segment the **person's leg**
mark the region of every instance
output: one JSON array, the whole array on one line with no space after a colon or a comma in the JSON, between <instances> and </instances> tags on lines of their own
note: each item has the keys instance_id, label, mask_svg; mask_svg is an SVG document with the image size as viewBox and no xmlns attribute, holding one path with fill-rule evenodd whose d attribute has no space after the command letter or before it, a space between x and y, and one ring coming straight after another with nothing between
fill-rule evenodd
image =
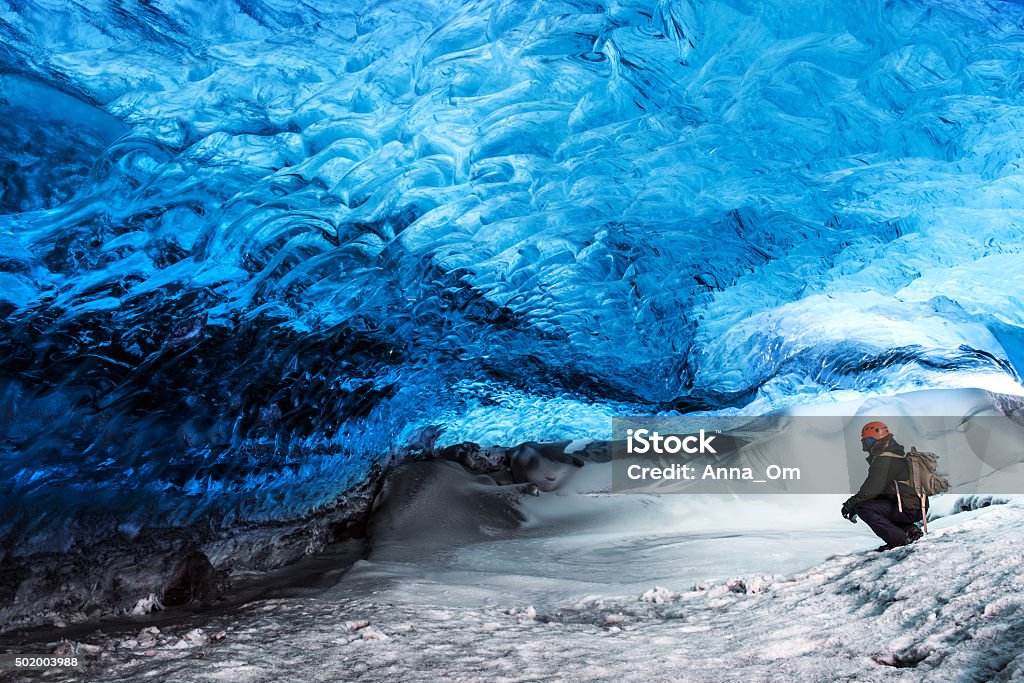
<instances>
[{"instance_id":1,"label":"person's leg","mask_svg":"<svg viewBox=\"0 0 1024 683\"><path fill-rule=\"evenodd\" d=\"M915 518L911 521L905 521L904 518L894 519L893 521L899 526L905 530L909 530L913 528L918 528L917 521L918 523L918 519L915 515Z\"/></svg>"},{"instance_id":2,"label":"person's leg","mask_svg":"<svg viewBox=\"0 0 1024 683\"><path fill-rule=\"evenodd\" d=\"M905 508L903 512L896 510L890 519L907 532L908 539L912 542L921 538L923 534L917 524L921 519L921 510L909 510Z\"/></svg>"},{"instance_id":3,"label":"person's leg","mask_svg":"<svg viewBox=\"0 0 1024 683\"><path fill-rule=\"evenodd\" d=\"M874 499L858 503L855 509L856 514L868 525L877 536L891 546L905 545L909 539L908 530L901 528L900 523L905 523L906 519L899 511L896 502L885 499ZM893 517L900 516L899 523Z\"/></svg>"},{"instance_id":4,"label":"person's leg","mask_svg":"<svg viewBox=\"0 0 1024 683\"><path fill-rule=\"evenodd\" d=\"M915 526L910 527L907 533L908 537L908 542L912 543L917 541L921 539L924 535L922 528Z\"/></svg>"},{"instance_id":5,"label":"person's leg","mask_svg":"<svg viewBox=\"0 0 1024 683\"><path fill-rule=\"evenodd\" d=\"M890 517L892 520L902 526L915 525L922 521L922 514L919 509L911 510L905 508L901 513L897 508Z\"/></svg>"}]
</instances>

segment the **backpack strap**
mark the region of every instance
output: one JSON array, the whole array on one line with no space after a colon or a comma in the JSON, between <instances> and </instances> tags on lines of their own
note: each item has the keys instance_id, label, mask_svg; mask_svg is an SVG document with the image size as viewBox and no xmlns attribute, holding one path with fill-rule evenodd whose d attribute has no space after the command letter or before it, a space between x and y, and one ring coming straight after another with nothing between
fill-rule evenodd
<instances>
[{"instance_id":1,"label":"backpack strap","mask_svg":"<svg viewBox=\"0 0 1024 683\"><path fill-rule=\"evenodd\" d=\"M919 467L915 466L913 461L909 460L910 464L912 484L918 494L920 501L921 513L922 517L923 533L928 534L928 529L926 512L927 500L927 495L923 484ZM916 455L918 453L914 447L911 447L911 453Z\"/></svg>"},{"instance_id":2,"label":"backpack strap","mask_svg":"<svg viewBox=\"0 0 1024 683\"><path fill-rule=\"evenodd\" d=\"M923 528L923 533L928 534L928 529L926 511L926 494L922 493L920 495L921 505L921 509Z\"/></svg>"}]
</instances>

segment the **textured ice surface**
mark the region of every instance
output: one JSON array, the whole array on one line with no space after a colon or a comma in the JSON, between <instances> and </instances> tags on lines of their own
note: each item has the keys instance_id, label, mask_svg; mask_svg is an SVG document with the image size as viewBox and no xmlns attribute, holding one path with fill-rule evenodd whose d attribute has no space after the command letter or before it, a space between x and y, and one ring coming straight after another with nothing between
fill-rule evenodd
<instances>
[{"instance_id":1,"label":"textured ice surface","mask_svg":"<svg viewBox=\"0 0 1024 683\"><path fill-rule=\"evenodd\" d=\"M33 548L59 548L73 537L59 523L100 513L104 529L288 516L317 507L366 475L410 431L426 423L446 423L446 438L500 441L606 436L608 415L620 410L762 410L825 398L926 387L1012 384L1021 354L1022 297L1022 8L1009 2L840 0L787 2L709 1L219 2L118 5L99 3L0 3L0 145L0 409L6 533L35 534Z\"/></svg>"}]
</instances>

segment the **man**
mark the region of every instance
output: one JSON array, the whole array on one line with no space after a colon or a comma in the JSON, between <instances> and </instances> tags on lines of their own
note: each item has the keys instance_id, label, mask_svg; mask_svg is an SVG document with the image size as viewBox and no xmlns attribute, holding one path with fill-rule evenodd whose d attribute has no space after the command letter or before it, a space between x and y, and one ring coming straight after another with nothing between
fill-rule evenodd
<instances>
[{"instance_id":1,"label":"man","mask_svg":"<svg viewBox=\"0 0 1024 683\"><path fill-rule=\"evenodd\" d=\"M869 465L868 475L858 492L849 498L842 507L842 516L855 523L858 516L864 520L876 535L886 542L876 550L883 551L909 544L919 539L923 535L915 522L922 518L921 502L908 482L911 478L910 466L905 457L905 450L896 440L884 423L876 421L865 424L862 430L862 449L869 454L866 459Z\"/></svg>"}]
</instances>

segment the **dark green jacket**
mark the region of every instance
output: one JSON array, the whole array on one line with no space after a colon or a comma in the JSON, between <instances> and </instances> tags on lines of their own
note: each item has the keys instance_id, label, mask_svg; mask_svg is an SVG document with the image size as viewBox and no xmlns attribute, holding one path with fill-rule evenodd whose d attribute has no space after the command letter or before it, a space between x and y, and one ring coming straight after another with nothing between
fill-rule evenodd
<instances>
[{"instance_id":1,"label":"dark green jacket","mask_svg":"<svg viewBox=\"0 0 1024 683\"><path fill-rule=\"evenodd\" d=\"M896 481L908 481L911 477L910 466L903 455L886 451L878 454L869 455L867 459L869 466L868 475L859 490L846 501L850 508L860 502L878 498L896 500ZM907 483L899 486L904 510L921 510L921 500Z\"/></svg>"}]
</instances>

